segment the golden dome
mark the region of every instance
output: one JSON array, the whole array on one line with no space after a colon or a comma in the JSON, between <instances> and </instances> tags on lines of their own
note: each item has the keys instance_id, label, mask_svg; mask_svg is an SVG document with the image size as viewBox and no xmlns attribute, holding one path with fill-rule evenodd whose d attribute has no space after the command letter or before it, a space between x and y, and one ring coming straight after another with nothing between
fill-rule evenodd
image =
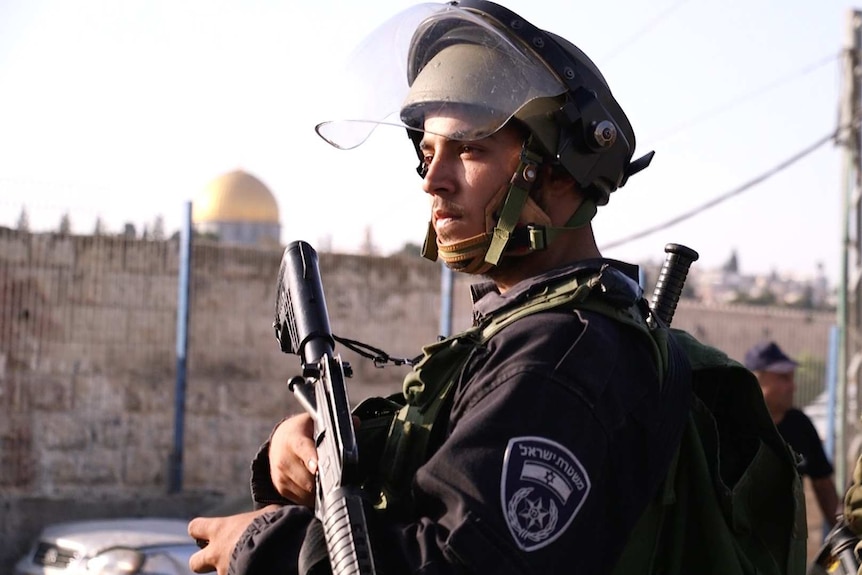
<instances>
[{"instance_id":1,"label":"golden dome","mask_svg":"<svg viewBox=\"0 0 862 575\"><path fill-rule=\"evenodd\" d=\"M194 223L216 222L246 222L279 223L279 210L275 198L268 188L257 178L241 170L236 170L220 176L209 183L193 203L192 218Z\"/></svg>"}]
</instances>

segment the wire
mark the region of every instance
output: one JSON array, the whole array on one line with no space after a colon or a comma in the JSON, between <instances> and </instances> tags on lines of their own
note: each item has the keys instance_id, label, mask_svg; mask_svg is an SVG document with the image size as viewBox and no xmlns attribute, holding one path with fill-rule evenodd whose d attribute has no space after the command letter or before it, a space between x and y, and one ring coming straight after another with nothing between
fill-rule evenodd
<instances>
[{"instance_id":1,"label":"wire","mask_svg":"<svg viewBox=\"0 0 862 575\"><path fill-rule=\"evenodd\" d=\"M838 59L842 54L839 52L830 54L760 87L735 97L686 121L679 124L649 141L653 144L674 135L683 130L710 119L727 111L755 97L772 90L790 81L805 76Z\"/></svg>"},{"instance_id":2,"label":"wire","mask_svg":"<svg viewBox=\"0 0 862 575\"><path fill-rule=\"evenodd\" d=\"M670 227L697 215L725 201L730 198L750 189L784 170L815 151L826 143L836 139L839 130L835 130L772 168L749 181L721 195L694 209L677 216L666 222L602 246L602 250L617 247Z\"/></svg>"},{"instance_id":3,"label":"wire","mask_svg":"<svg viewBox=\"0 0 862 575\"><path fill-rule=\"evenodd\" d=\"M620 44L601 60L605 63L619 55L623 51L649 32L659 24L674 11L689 0L678 0L677 2L666 9L636 32L630 36L627 40Z\"/></svg>"}]
</instances>

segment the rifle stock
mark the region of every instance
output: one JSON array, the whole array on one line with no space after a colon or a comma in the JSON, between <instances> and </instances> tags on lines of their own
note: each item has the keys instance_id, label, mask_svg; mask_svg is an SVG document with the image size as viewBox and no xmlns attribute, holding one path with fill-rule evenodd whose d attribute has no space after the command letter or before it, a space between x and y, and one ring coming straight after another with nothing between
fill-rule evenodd
<instances>
[{"instance_id":1,"label":"rifle stock","mask_svg":"<svg viewBox=\"0 0 862 575\"><path fill-rule=\"evenodd\" d=\"M306 411L312 416L318 453L318 470L315 483L315 513L323 526L333 575L374 575L375 569L368 531L366 507L356 477L358 466L358 450L344 379L350 376L350 366L336 355L318 265L318 255L309 244L299 241L288 245L284 251L278 277L274 330L282 351L301 356L302 375L291 378L288 385Z\"/></svg>"}]
</instances>

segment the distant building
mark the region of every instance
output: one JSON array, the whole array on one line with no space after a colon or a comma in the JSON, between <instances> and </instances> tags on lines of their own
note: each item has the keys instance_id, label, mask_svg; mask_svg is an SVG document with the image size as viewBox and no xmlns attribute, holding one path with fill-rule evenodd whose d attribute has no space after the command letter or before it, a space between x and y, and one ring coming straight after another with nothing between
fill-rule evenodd
<instances>
[{"instance_id":1,"label":"distant building","mask_svg":"<svg viewBox=\"0 0 862 575\"><path fill-rule=\"evenodd\" d=\"M250 245L279 245L281 230L278 205L272 192L256 177L242 170L236 170L220 176L211 181L193 202L192 219L195 231L200 234L211 234L223 243Z\"/></svg>"},{"instance_id":2,"label":"distant building","mask_svg":"<svg viewBox=\"0 0 862 575\"><path fill-rule=\"evenodd\" d=\"M692 269L687 284L692 287L696 299L705 304L720 305L736 303L798 307L809 309L826 309L836 306L835 290L831 288L822 266L818 266L816 273L807 276L798 274L774 272L768 275L742 274L734 267L726 265L719 268L707 269Z\"/></svg>"}]
</instances>

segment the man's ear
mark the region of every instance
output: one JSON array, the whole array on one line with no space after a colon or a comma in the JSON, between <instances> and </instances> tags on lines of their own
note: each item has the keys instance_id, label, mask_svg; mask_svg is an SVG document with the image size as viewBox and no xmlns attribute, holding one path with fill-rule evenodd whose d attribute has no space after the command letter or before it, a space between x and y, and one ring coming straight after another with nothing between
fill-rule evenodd
<instances>
[{"instance_id":1,"label":"man's ear","mask_svg":"<svg viewBox=\"0 0 862 575\"><path fill-rule=\"evenodd\" d=\"M557 166L545 164L541 168L541 187L546 197L550 198L565 195L575 194L580 199L582 196L575 180L569 173Z\"/></svg>"},{"instance_id":2,"label":"man's ear","mask_svg":"<svg viewBox=\"0 0 862 575\"><path fill-rule=\"evenodd\" d=\"M563 170L546 164L541 167L539 187L533 198L539 207L547 214L553 226L561 226L571 217L582 203L585 197L572 176Z\"/></svg>"}]
</instances>

